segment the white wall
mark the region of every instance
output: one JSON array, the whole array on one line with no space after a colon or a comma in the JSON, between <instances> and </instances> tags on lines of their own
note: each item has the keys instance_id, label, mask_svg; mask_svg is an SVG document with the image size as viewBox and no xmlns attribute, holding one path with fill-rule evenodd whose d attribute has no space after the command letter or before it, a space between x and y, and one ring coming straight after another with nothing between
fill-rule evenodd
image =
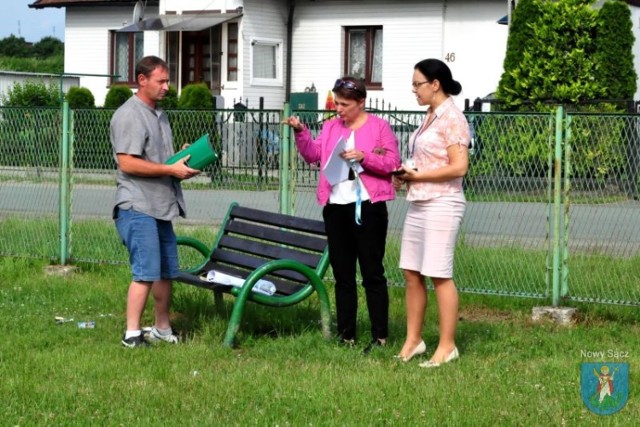
<instances>
[{"instance_id":1,"label":"white wall","mask_svg":"<svg viewBox=\"0 0 640 427\"><path fill-rule=\"evenodd\" d=\"M240 54L238 90L224 90L222 94L225 98L225 106L230 109L233 105L233 99L239 100L241 96L246 106L248 100L250 108L259 108L259 97L264 97L265 109L281 109L285 99L286 65L285 67L288 9L285 2L278 0L245 0L242 20L239 29L239 50ZM281 83L277 85L262 85L251 82L251 40L256 38L281 41L279 64L281 75Z\"/></svg>"},{"instance_id":2,"label":"white wall","mask_svg":"<svg viewBox=\"0 0 640 427\"><path fill-rule=\"evenodd\" d=\"M332 89L334 81L343 74L344 52L344 26L367 25L383 25L383 90L368 92L369 99L384 100L386 105L391 104L392 108L405 109L417 109L415 98L411 92L411 83L413 67L419 60L429 57L441 57L442 49L442 24L443 6L441 1L426 2L413 0L397 2L375 0L368 2L365 8L360 1L298 2L295 11L292 75L292 92L301 92L313 84L317 89L319 97L319 107L323 109L328 90Z\"/></svg>"},{"instance_id":3,"label":"white wall","mask_svg":"<svg viewBox=\"0 0 640 427\"><path fill-rule=\"evenodd\" d=\"M234 10L238 7L242 7L244 2L241 0L164 0L160 0L160 7L163 14L166 11L174 11L179 13L186 12L201 11L205 10L214 11L222 11L222 12Z\"/></svg>"},{"instance_id":4,"label":"white wall","mask_svg":"<svg viewBox=\"0 0 640 427\"><path fill-rule=\"evenodd\" d=\"M439 59L446 60L447 54L454 55L455 60L447 62L452 71L453 77L461 83L463 89L461 94L456 97L456 102L460 107L464 107L464 98L470 99L471 104L476 97L482 98L496 90L503 71L503 63L506 52L508 33L508 25L498 25L496 21L507 14L507 3L503 0L483 0L470 2L461 0L448 0L445 15L443 53Z\"/></svg>"},{"instance_id":5,"label":"white wall","mask_svg":"<svg viewBox=\"0 0 640 427\"><path fill-rule=\"evenodd\" d=\"M133 7L111 7L92 7L88 8L74 7L68 8L66 12L65 47L65 60L64 67L65 73L92 74L108 75L110 71L110 30L115 30L123 27L131 23ZM98 106L103 105L109 87L110 77L86 77L80 76L80 85L89 89L93 94ZM144 55L162 55L159 48L159 37L157 32L145 32L145 38ZM147 8L146 15L156 15L158 11Z\"/></svg>"},{"instance_id":6,"label":"white wall","mask_svg":"<svg viewBox=\"0 0 640 427\"><path fill-rule=\"evenodd\" d=\"M379 91L369 91L369 98L383 100L393 108L404 109L418 109L410 84L414 65L424 58L437 58L446 62L452 70L455 79L461 82L464 91L456 98L456 102L462 109L465 97L472 100L495 91L501 75L509 27L495 23L508 12L505 0L484 0L471 2L460 0L436 1L405 1L401 2L369 1L365 9L360 1L346 1L302 2L296 6L296 24L294 30L292 92L298 92L314 84L319 93L319 103L321 108L335 79L343 73L344 45L343 27L355 25L383 25L383 89ZM452 52L455 60L447 60Z\"/></svg>"}]
</instances>

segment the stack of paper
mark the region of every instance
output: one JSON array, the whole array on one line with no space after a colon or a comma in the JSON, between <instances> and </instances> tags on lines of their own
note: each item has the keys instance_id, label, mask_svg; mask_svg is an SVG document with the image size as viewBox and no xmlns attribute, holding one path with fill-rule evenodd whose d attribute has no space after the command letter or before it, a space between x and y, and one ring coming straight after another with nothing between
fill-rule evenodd
<instances>
[{"instance_id":1,"label":"stack of paper","mask_svg":"<svg viewBox=\"0 0 640 427\"><path fill-rule=\"evenodd\" d=\"M237 287L242 287L244 283L244 279L217 271L211 269L206 276L206 280L210 282ZM275 294L276 290L276 286L270 281L259 279L252 289L253 292L264 294L269 296Z\"/></svg>"}]
</instances>

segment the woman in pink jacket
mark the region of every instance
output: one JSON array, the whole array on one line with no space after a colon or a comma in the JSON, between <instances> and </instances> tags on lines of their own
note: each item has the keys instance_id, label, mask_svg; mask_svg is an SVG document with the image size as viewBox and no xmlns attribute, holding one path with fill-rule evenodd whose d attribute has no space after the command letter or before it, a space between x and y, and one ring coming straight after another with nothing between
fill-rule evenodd
<instances>
[{"instance_id":1,"label":"woman in pink jacket","mask_svg":"<svg viewBox=\"0 0 640 427\"><path fill-rule=\"evenodd\" d=\"M286 123L294 129L296 144L303 158L310 163L320 162L322 170L317 190L318 203L323 207L323 214L328 240L330 261L336 282L335 291L338 333L342 343L349 345L355 345L357 308L356 262L359 262L371 326L372 341L364 350L365 355L376 347L385 345L388 334L388 313L389 299L383 262L388 224L386 201L394 199L395 195L390 173L399 168L401 163L397 140L388 122L365 111L366 88L362 81L351 77L345 77L336 81L333 90L335 101L337 117L325 122L315 141L309 131L296 116L289 117ZM325 175L325 167L338 143L345 144L344 149L339 154L349 167L349 175Z\"/></svg>"}]
</instances>

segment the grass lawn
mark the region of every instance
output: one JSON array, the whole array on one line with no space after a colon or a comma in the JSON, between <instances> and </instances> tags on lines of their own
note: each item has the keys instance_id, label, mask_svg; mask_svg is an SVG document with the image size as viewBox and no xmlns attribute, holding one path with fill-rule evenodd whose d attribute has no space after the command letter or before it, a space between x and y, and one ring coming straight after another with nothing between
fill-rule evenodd
<instances>
[{"instance_id":1,"label":"grass lawn","mask_svg":"<svg viewBox=\"0 0 640 427\"><path fill-rule=\"evenodd\" d=\"M636 425L640 415L639 389L640 311L637 307L574 304L580 311L574 326L559 326L548 321L534 324L530 319L532 307L543 304L542 300L462 294L458 338L461 360L430 371L418 368L419 358L403 364L392 357L400 349L404 335L404 288L391 288L390 335L388 346L365 357L360 352L369 340L365 301L359 313L360 341L356 349L347 349L321 338L317 298L289 308L277 309L249 305L238 337L240 348L230 350L221 345L231 301L227 300L226 313L215 312L209 291L176 284L174 299L174 327L183 337L182 345L158 345L148 349L124 349L119 344L124 325L124 308L129 274L127 266L84 264L68 277L46 276L43 261L0 257L0 316L4 324L0 350L0 394L4 410L1 425L271 425L276 426L331 425ZM616 414L605 417L592 414L581 401L580 366L584 362L630 363L630 394L626 406ZM437 341L436 304L429 306L424 337L430 352ZM78 329L76 321L95 320L96 329ZM55 324L54 317L74 318L73 322ZM150 306L143 320L152 321ZM595 352L604 352L605 358L594 356Z\"/></svg>"}]
</instances>

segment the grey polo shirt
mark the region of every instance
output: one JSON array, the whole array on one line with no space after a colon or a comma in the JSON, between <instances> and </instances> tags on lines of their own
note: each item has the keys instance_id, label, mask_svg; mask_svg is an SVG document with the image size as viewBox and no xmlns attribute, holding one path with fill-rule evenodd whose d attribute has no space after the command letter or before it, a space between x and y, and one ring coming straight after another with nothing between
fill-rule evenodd
<instances>
[{"instance_id":1,"label":"grey polo shirt","mask_svg":"<svg viewBox=\"0 0 640 427\"><path fill-rule=\"evenodd\" d=\"M117 154L129 154L156 163L163 163L174 154L171 129L166 114L160 109L153 109L134 95L121 106L114 114L111 120L110 133L114 156L117 164ZM124 173L118 167L117 174L117 185L115 206L124 209L133 209L161 220L171 220L180 215L185 217L186 211L180 181L169 176L151 177L143 177Z\"/></svg>"}]
</instances>

